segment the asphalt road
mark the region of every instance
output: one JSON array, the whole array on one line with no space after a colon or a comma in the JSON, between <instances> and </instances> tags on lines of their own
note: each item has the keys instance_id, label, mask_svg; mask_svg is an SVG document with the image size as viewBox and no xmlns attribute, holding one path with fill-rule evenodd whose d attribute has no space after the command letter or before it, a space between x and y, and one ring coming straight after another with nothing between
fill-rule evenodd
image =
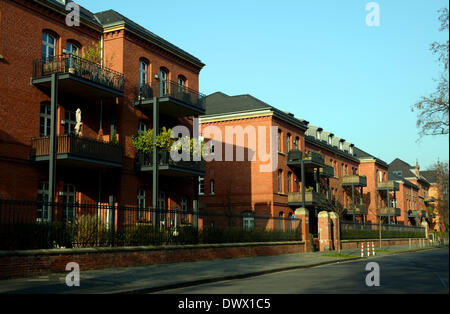
<instances>
[{"instance_id":1,"label":"asphalt road","mask_svg":"<svg viewBox=\"0 0 450 314\"><path fill-rule=\"evenodd\" d=\"M244 279L226 281L158 292L159 293L182 294L312 294L332 293L337 294L355 294L372 293L409 294L419 293L424 294L449 293L449 248L430 250L392 255L381 257L375 257L361 261L353 261L305 269L286 271L265 275ZM368 262L377 262L380 269L380 286L374 286L370 287L366 285L366 276L371 272L364 270Z\"/></svg>"}]
</instances>

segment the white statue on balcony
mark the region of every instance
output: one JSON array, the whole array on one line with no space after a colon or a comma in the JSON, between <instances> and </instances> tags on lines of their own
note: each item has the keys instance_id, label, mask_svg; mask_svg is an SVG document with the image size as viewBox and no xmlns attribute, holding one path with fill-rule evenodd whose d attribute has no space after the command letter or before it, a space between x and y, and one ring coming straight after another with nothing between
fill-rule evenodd
<instances>
[{"instance_id":1,"label":"white statue on balcony","mask_svg":"<svg viewBox=\"0 0 450 314\"><path fill-rule=\"evenodd\" d=\"M75 134L78 136L82 136L82 129L83 123L81 121L81 110L78 108L76 111L76 124L74 130L75 128Z\"/></svg>"}]
</instances>

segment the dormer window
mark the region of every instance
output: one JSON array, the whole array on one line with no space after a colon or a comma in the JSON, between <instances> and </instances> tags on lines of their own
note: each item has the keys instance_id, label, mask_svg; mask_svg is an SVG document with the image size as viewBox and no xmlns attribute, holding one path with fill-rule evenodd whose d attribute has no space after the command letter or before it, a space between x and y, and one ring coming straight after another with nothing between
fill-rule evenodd
<instances>
[{"instance_id":1,"label":"dormer window","mask_svg":"<svg viewBox=\"0 0 450 314\"><path fill-rule=\"evenodd\" d=\"M339 143L339 149L342 150L343 150L343 143L341 140Z\"/></svg>"},{"instance_id":2,"label":"dormer window","mask_svg":"<svg viewBox=\"0 0 450 314\"><path fill-rule=\"evenodd\" d=\"M332 140L333 136L331 135L329 135L328 138L328 144L331 145L332 145Z\"/></svg>"},{"instance_id":3,"label":"dormer window","mask_svg":"<svg viewBox=\"0 0 450 314\"><path fill-rule=\"evenodd\" d=\"M316 132L316 139L319 140L320 140L321 136L321 131L319 128Z\"/></svg>"}]
</instances>

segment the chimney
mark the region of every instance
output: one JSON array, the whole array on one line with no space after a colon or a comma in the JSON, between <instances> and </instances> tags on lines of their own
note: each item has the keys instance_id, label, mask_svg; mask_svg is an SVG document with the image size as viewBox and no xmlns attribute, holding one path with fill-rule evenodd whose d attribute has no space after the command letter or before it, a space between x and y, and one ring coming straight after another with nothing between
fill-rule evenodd
<instances>
[{"instance_id":1,"label":"chimney","mask_svg":"<svg viewBox=\"0 0 450 314\"><path fill-rule=\"evenodd\" d=\"M419 177L420 177L420 171L419 173L420 168L417 158L416 160L416 164L415 168L416 176Z\"/></svg>"}]
</instances>

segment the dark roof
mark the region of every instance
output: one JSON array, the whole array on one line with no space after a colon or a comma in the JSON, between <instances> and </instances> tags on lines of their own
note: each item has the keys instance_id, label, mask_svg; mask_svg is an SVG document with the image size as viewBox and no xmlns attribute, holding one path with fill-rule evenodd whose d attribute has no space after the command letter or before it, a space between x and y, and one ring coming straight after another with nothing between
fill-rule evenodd
<instances>
[{"instance_id":1,"label":"dark roof","mask_svg":"<svg viewBox=\"0 0 450 314\"><path fill-rule=\"evenodd\" d=\"M292 114L288 112L282 111L258 99L251 95L247 94L232 96L227 95L221 92L216 92L207 96L205 102L205 115L216 115L236 113L240 113L256 111L265 109L274 112L278 117L299 127L306 130L308 122L302 119L297 118Z\"/></svg>"},{"instance_id":2,"label":"dark roof","mask_svg":"<svg viewBox=\"0 0 450 314\"><path fill-rule=\"evenodd\" d=\"M371 158L375 159L375 161L383 165L384 166L388 166L386 162L364 151L357 147L354 147L354 153L357 158Z\"/></svg>"},{"instance_id":3,"label":"dark roof","mask_svg":"<svg viewBox=\"0 0 450 314\"><path fill-rule=\"evenodd\" d=\"M428 182L432 184L437 183L437 175L436 170L432 170L428 171L420 171L420 173Z\"/></svg>"},{"instance_id":4,"label":"dark roof","mask_svg":"<svg viewBox=\"0 0 450 314\"><path fill-rule=\"evenodd\" d=\"M402 160L398 158L394 159L389 165L389 171L392 172L401 172L402 177L408 178L409 177L415 177L415 174L410 170L414 168L414 167Z\"/></svg>"},{"instance_id":5,"label":"dark roof","mask_svg":"<svg viewBox=\"0 0 450 314\"><path fill-rule=\"evenodd\" d=\"M168 49L180 54L185 58L195 63L200 67L203 67L204 65L199 59L153 33L114 10L107 10L95 14L95 16L103 26L103 27L107 27L116 25L120 25L124 24L137 31L147 36L162 46Z\"/></svg>"},{"instance_id":6,"label":"dark roof","mask_svg":"<svg viewBox=\"0 0 450 314\"><path fill-rule=\"evenodd\" d=\"M413 188L418 189L419 189L419 187L401 176L395 174L391 172L388 172L388 180L402 181L403 183L404 184Z\"/></svg>"},{"instance_id":7,"label":"dark roof","mask_svg":"<svg viewBox=\"0 0 450 314\"><path fill-rule=\"evenodd\" d=\"M269 109L273 108L273 107L262 101L250 95L246 94L245 95L229 96L221 92L216 92L206 97L206 115L231 113L234 112L251 111L263 109Z\"/></svg>"}]
</instances>

